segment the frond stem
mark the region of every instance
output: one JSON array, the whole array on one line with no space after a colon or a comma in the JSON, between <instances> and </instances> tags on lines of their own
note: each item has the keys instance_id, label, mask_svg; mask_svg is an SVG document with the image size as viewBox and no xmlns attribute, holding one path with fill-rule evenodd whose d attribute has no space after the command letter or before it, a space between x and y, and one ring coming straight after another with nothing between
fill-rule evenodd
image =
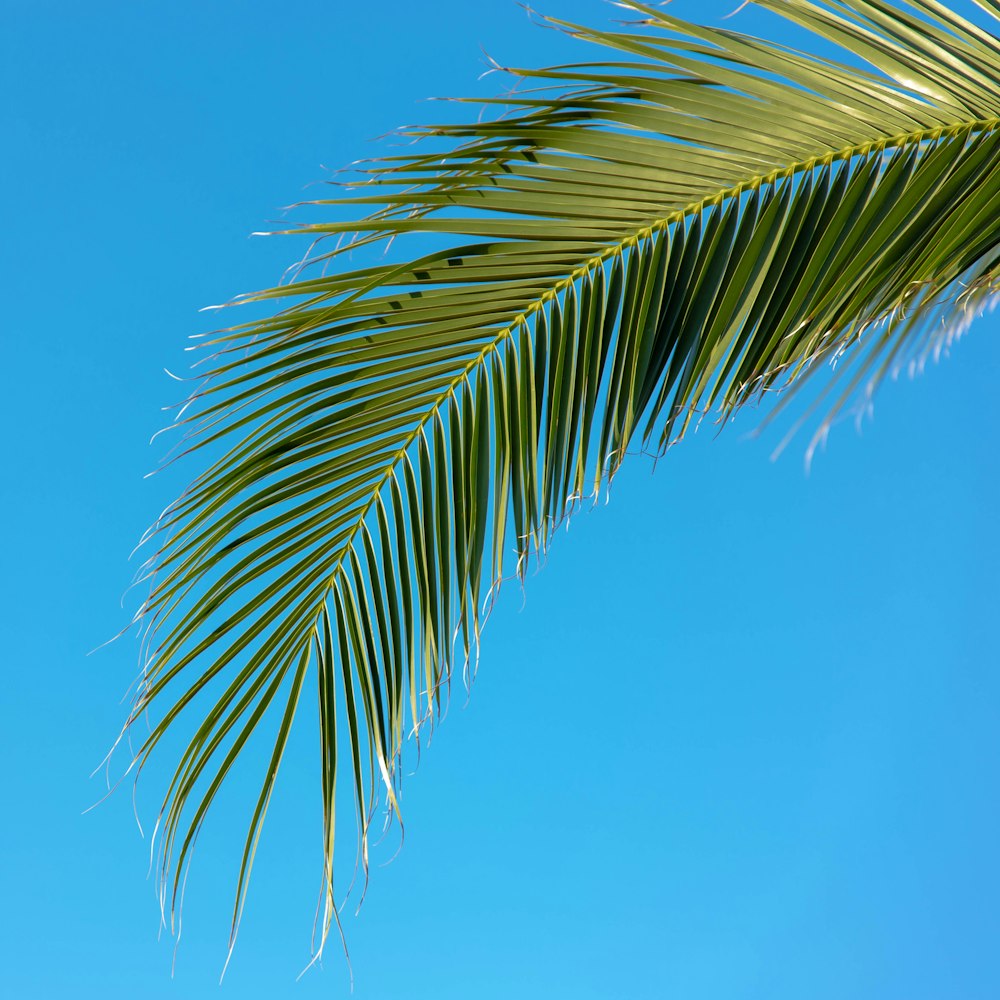
<instances>
[{"instance_id":1,"label":"frond stem","mask_svg":"<svg viewBox=\"0 0 1000 1000\"><path fill-rule=\"evenodd\" d=\"M371 497L363 507L355 525L343 544L325 590L328 595L344 566L344 559L375 501L414 441L463 380L506 342L518 328L569 287L604 264L609 259L665 230L670 226L713 205L719 205L746 192L770 185L821 166L926 141L936 142L965 134L986 133L1000 128L1000 116L968 120L949 126L920 129L858 144L795 162L745 180L674 211L594 255L554 284L499 331L444 389L423 415L395 454L372 491Z\"/></svg>"}]
</instances>

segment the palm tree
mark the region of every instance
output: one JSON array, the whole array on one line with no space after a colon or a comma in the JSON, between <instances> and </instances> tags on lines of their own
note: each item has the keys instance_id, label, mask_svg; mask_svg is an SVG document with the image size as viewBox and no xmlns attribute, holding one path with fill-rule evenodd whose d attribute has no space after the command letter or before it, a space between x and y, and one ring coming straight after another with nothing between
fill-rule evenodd
<instances>
[{"instance_id":1,"label":"palm tree","mask_svg":"<svg viewBox=\"0 0 1000 1000\"><path fill-rule=\"evenodd\" d=\"M210 338L209 371L176 423L188 431L186 454L204 449L216 457L155 525L157 551L146 566L151 591L136 618L145 627L144 673L128 725L152 710L154 721L133 763L140 768L179 719L201 711L167 788L157 829L164 902L172 911L196 835L220 787L257 726L271 727L273 748L253 810L239 868L231 933L235 936L261 826L306 682L318 687L324 813L321 942L337 919L333 883L336 787L343 770L353 787L365 870L370 823L380 800L396 814L403 741L434 723L457 663L468 675L478 653L482 620L506 575L522 576L564 518L608 485L631 445L660 454L708 413L721 420L772 391L793 389L839 360L825 423L899 364L942 349L991 299L1000 275L1000 41L933 0L757 0L763 6L849 53L850 66L738 33L693 25L640 3L623 3L638 19L610 32L550 20L550 24L598 47L595 62L515 71L522 89L493 101L505 112L485 121L412 129L425 143L363 167L361 181L324 206L351 206L352 218L294 228L315 239L353 236L313 254L323 271L242 299L281 307ZM337 271L344 252L397 239L439 249ZM977 0L986 13L1000 18L998 0Z\"/></svg>"}]
</instances>

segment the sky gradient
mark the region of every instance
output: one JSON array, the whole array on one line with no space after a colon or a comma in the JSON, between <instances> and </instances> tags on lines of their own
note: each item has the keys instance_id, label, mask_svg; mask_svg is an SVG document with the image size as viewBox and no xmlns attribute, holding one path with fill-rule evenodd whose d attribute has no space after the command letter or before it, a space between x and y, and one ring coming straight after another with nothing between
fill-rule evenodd
<instances>
[{"instance_id":1,"label":"sky gradient","mask_svg":"<svg viewBox=\"0 0 1000 1000\"><path fill-rule=\"evenodd\" d=\"M985 316L939 365L885 386L860 433L846 421L805 472L806 432L772 462L787 421L755 438L752 412L717 437L709 426L657 464L636 457L621 470L608 504L574 518L522 595L509 585L490 621L471 698L457 684L449 713L404 789L405 847L390 836L378 850L361 915L344 917L357 998L809 1000L985 1000L999 995L1000 677L998 673L998 318ZM556 33L536 28L513 2L234 4L5 1L2 57L5 215L7 466L0 497L7 527L0 626L6 692L0 709L7 770L5 822L0 824L2 993L14 997L347 997L351 979L336 942L303 978L320 872L319 790L311 702L302 707L263 836L238 945L221 990L234 872L253 789L238 777L199 838L174 967L127 786L86 814L105 791L97 767L126 715L121 699L137 671L137 644L128 637L87 656L126 624L135 595L118 602L138 564L126 558L144 529L198 469L187 465L144 479L170 443L147 443L184 390L163 371L184 372L188 335L212 328L201 307L274 282L306 248L292 239L251 239L338 167L387 147L371 140L398 126L447 114L424 96L494 93L503 86L479 50L516 65L589 57ZM553 0L544 10L597 25L621 13L595 0ZM139 784L137 806L148 833L162 787L156 771ZM676 14L715 22L735 4L676 2ZM773 34L775 25L746 10L725 26Z\"/></svg>"}]
</instances>

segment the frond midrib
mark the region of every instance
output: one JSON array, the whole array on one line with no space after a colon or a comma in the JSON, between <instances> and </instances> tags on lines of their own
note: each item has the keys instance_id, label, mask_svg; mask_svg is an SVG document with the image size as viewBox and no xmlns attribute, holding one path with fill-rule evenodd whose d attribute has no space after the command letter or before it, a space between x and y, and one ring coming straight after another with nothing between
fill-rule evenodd
<instances>
[{"instance_id":1,"label":"frond midrib","mask_svg":"<svg viewBox=\"0 0 1000 1000\"><path fill-rule=\"evenodd\" d=\"M852 145L800 160L744 180L673 211L603 249L556 282L526 308L513 317L449 383L420 418L372 489L370 498L364 505L340 550L324 591L328 595L343 568L345 558L374 503L417 437L459 385L526 322L560 294L615 256L690 216L695 215L714 205L720 205L749 191L756 190L825 165L880 153L886 150L928 141L936 142L966 134L988 133L1000 128L1000 116L964 120L949 126L929 127Z\"/></svg>"}]
</instances>

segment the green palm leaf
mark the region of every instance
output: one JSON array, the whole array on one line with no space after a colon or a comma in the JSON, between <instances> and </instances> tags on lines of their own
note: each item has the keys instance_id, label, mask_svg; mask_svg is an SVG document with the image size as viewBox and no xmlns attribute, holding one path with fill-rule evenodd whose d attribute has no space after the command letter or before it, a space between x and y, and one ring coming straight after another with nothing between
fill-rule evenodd
<instances>
[{"instance_id":1,"label":"green palm leaf","mask_svg":"<svg viewBox=\"0 0 1000 1000\"><path fill-rule=\"evenodd\" d=\"M562 518L611 479L630 444L661 452L708 411L724 416L841 358L841 395L832 412L899 363L938 348L988 302L1000 272L1000 41L931 0L913 0L905 10L880 0L761 0L764 5L871 65L867 72L736 33L699 27L637 3L624 3L640 20L612 33L552 22L598 48L598 62L514 72L531 84L497 120L411 130L436 142L372 164L357 192L324 204L362 206L362 221L318 223L293 230L314 237L354 235L319 258L329 265L352 247L394 238L444 241L445 250L300 281L245 297L284 304L271 318L231 328L212 340L211 372L180 422L192 432L188 450L225 449L158 522L150 594L137 617L148 626L145 676L130 722L152 708L156 719L136 758L144 763L181 716L199 719L167 789L159 826L160 868L171 909L198 830L215 796L258 724L275 738L242 854L233 920L235 935L260 830L299 700L310 673L318 683L324 819L323 939L336 918L333 890L336 786L342 770L353 785L365 868L369 827L381 795L395 812L405 736L434 721L455 664L476 658L483 610L506 573L522 574ZM983 10L1000 17L996 0L981 0Z\"/></svg>"}]
</instances>

